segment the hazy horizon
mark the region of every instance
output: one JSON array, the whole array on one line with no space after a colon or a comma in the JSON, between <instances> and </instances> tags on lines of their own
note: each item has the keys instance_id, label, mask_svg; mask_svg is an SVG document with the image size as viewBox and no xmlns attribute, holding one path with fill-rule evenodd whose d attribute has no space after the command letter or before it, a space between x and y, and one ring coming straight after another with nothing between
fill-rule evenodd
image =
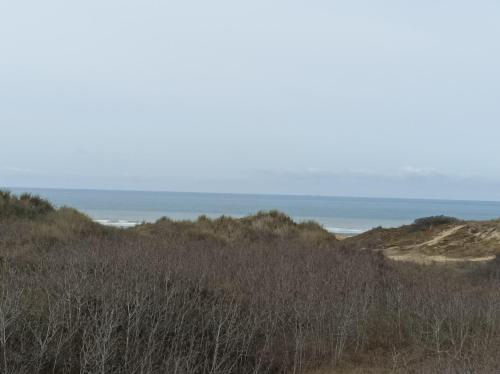
<instances>
[{"instance_id":1,"label":"hazy horizon","mask_svg":"<svg viewBox=\"0 0 500 374\"><path fill-rule=\"evenodd\" d=\"M247 196L261 196L288 197L335 198L344 199L391 200L408 200L447 201L458 201L484 203L492 202L497 204L500 200L459 199L447 198L426 198L383 196L367 196L345 195L312 194L302 193L272 193L258 192L254 193L244 192L223 192L191 191L159 190L150 189L152 190L106 188L48 187L18 186L10 186L0 186L0 190L7 191L14 193L22 193L24 192L37 194L37 191L71 191L80 192L78 191L112 192L141 193L156 193L179 194L208 195L224 195Z\"/></svg>"},{"instance_id":2,"label":"hazy horizon","mask_svg":"<svg viewBox=\"0 0 500 374\"><path fill-rule=\"evenodd\" d=\"M227 0L199 1L110 0L73 3L60 0L0 3L0 128L2 136L0 151L0 186L155 191L203 192L500 201L500 177L498 143L500 136L500 48L498 44L500 3L491 0L402 2L394 0L377 3L366 1L256 1L241 3Z\"/></svg>"}]
</instances>

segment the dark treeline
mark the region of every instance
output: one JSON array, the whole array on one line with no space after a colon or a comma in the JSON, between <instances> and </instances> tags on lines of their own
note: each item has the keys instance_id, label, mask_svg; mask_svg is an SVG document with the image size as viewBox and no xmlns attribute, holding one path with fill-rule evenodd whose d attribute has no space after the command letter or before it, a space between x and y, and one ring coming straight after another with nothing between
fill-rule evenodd
<instances>
[{"instance_id":1,"label":"dark treeline","mask_svg":"<svg viewBox=\"0 0 500 374\"><path fill-rule=\"evenodd\" d=\"M54 209L48 203L26 196L19 198L3 193L0 199L0 373L19 373L325 373L343 372L492 373L500 371L498 352L500 345L500 266L495 262L484 265L464 265L460 268L394 263L373 252L348 249L315 223L296 224L284 215L274 212L241 219L224 218L213 220L202 217L197 222L174 222L167 219L126 230L102 227L70 208Z\"/></svg>"}]
</instances>

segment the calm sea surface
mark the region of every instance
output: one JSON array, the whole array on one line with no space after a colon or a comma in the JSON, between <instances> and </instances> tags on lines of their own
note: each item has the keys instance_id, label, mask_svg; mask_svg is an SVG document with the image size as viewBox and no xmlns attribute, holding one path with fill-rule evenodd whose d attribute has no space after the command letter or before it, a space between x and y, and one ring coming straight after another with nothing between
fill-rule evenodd
<instances>
[{"instance_id":1,"label":"calm sea surface","mask_svg":"<svg viewBox=\"0 0 500 374\"><path fill-rule=\"evenodd\" d=\"M470 220L486 220L500 217L500 202L457 201L445 200L428 200L303 196L227 194L158 192L46 189L9 188L13 193L30 192L47 198L57 206L67 205L78 209L100 223L122 226L129 226L144 221L154 221L163 216L175 219L194 219L203 214L213 218L223 215L239 217L255 213L262 210L276 209L290 215L295 221L315 220L332 232L344 234L354 234L363 232L377 226L392 227L413 222L416 218L442 214Z\"/></svg>"}]
</instances>

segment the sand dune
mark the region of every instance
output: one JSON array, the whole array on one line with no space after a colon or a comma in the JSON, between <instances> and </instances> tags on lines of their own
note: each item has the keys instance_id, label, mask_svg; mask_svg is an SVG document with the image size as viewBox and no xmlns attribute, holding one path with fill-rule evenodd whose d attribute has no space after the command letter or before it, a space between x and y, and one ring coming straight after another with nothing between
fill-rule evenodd
<instances>
[{"instance_id":1,"label":"sand dune","mask_svg":"<svg viewBox=\"0 0 500 374\"><path fill-rule=\"evenodd\" d=\"M384 229L378 228L352 238L348 238L343 242L349 247L359 249L370 249L383 252L389 258L400 261L408 261L422 263L441 262L457 262L488 261L494 259L496 255L500 254L500 220L494 221L468 221L434 226L423 230L410 225L394 229Z\"/></svg>"}]
</instances>

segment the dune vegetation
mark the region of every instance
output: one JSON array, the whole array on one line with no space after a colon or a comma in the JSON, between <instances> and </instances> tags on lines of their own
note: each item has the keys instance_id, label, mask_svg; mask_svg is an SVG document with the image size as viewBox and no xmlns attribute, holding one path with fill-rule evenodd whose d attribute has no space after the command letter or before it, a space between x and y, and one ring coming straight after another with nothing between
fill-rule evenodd
<instances>
[{"instance_id":1,"label":"dune vegetation","mask_svg":"<svg viewBox=\"0 0 500 374\"><path fill-rule=\"evenodd\" d=\"M380 251L390 258L404 261L425 262L460 262L483 261L491 260L500 254L500 220L486 221L463 221L449 217L438 216L424 218L416 220L414 224L390 229L378 228L349 239L344 242L348 248L365 249L372 251Z\"/></svg>"},{"instance_id":2,"label":"dune vegetation","mask_svg":"<svg viewBox=\"0 0 500 374\"><path fill-rule=\"evenodd\" d=\"M127 229L101 226L72 208L55 208L47 201L30 195L16 196L3 191L0 195L0 373L221 373L437 373L494 373L500 371L500 263L496 261L455 265L425 265L391 261L380 251L371 251L394 233L379 229L356 239L339 240L314 222L297 224L280 212L267 212L240 219L200 217L197 221L173 221L166 218ZM419 227L399 229L416 238L460 223L441 220L439 224L421 220Z\"/></svg>"}]
</instances>

